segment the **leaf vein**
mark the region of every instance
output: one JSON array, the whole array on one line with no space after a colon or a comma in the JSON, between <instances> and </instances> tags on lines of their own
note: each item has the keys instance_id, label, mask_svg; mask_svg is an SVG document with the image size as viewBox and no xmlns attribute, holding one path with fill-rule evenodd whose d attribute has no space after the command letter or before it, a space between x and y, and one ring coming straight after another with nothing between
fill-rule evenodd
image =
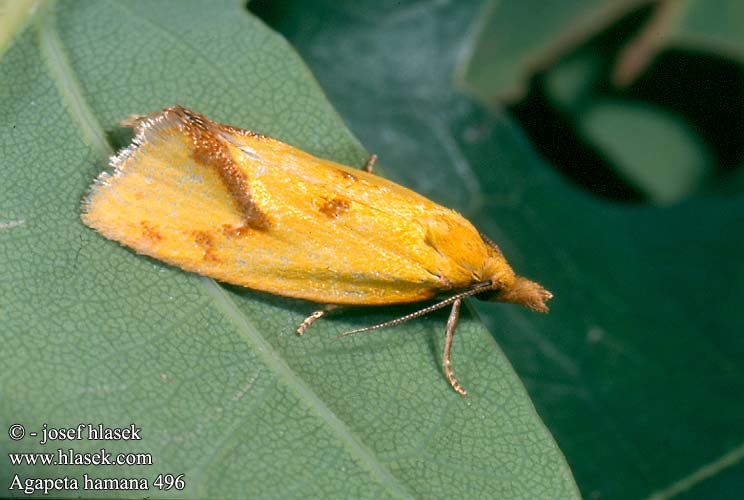
<instances>
[{"instance_id":1,"label":"leaf vein","mask_svg":"<svg viewBox=\"0 0 744 500\"><path fill-rule=\"evenodd\" d=\"M113 151L106 138L102 127L84 97L83 90L67 57L64 46L57 32L53 11L54 2L50 2L38 16L35 25L38 37L39 48L52 80L57 88L70 115L78 124L84 139L95 151L99 157L106 158L112 155Z\"/></svg>"}]
</instances>

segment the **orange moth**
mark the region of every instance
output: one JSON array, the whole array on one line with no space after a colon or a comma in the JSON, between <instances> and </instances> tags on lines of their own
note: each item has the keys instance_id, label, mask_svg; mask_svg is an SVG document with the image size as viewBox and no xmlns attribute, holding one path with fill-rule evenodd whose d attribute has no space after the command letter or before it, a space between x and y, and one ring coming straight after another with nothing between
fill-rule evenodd
<instances>
[{"instance_id":1,"label":"orange moth","mask_svg":"<svg viewBox=\"0 0 744 500\"><path fill-rule=\"evenodd\" d=\"M147 116L134 115L123 123L137 130L132 144L110 160L113 171L100 174L83 203L82 221L106 237L169 264L222 281L270 293L317 302L325 305L303 321L296 331L301 336L312 322L339 306L400 304L440 298L436 303L404 317L344 334L348 335L395 325L450 305L452 309L445 330L443 369L454 391L466 395L451 369L450 352L462 300L473 295L488 300L516 303L546 313L546 301L553 296L539 284L515 274L497 245L456 212L372 173L373 156L364 171L313 156L301 150L264 135L215 122L184 107L174 106Z\"/></svg>"}]
</instances>

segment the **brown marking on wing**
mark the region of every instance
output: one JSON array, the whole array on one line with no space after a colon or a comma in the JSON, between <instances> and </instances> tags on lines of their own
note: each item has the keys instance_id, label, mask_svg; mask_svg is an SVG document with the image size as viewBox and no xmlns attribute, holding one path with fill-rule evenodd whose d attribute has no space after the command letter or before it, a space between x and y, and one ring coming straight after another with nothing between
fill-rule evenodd
<instances>
[{"instance_id":1,"label":"brown marking on wing","mask_svg":"<svg viewBox=\"0 0 744 500\"><path fill-rule=\"evenodd\" d=\"M350 202L348 200L338 197L331 199L323 199L321 205L320 203L319 211L325 215L330 218L335 218L349 210L350 206Z\"/></svg>"},{"instance_id":2,"label":"brown marking on wing","mask_svg":"<svg viewBox=\"0 0 744 500\"><path fill-rule=\"evenodd\" d=\"M197 162L208 165L216 170L230 193L239 210L245 218L246 225L258 230L268 230L271 226L271 222L266 214L262 212L252 199L250 193L250 183L246 175L242 172L231 158L223 141L220 140L215 132L215 127L221 127L202 115L181 107L173 107L172 111L178 114L183 124L183 128L191 135L193 142L192 158Z\"/></svg>"},{"instance_id":3,"label":"brown marking on wing","mask_svg":"<svg viewBox=\"0 0 744 500\"><path fill-rule=\"evenodd\" d=\"M215 262L219 262L220 260L214 253L214 242L212 236L208 232L195 230L192 234L194 238L194 242L200 247L201 247L204 253L203 259L209 261Z\"/></svg>"},{"instance_id":4,"label":"brown marking on wing","mask_svg":"<svg viewBox=\"0 0 744 500\"><path fill-rule=\"evenodd\" d=\"M355 182L359 180L358 177L344 170L340 169L336 169L339 174L345 179L350 181Z\"/></svg>"},{"instance_id":5,"label":"brown marking on wing","mask_svg":"<svg viewBox=\"0 0 744 500\"><path fill-rule=\"evenodd\" d=\"M349 187L355 183L359 183L364 186L368 189L374 190L378 192L382 190L381 186L374 183L372 183L365 179L339 168L335 168L338 175L346 181L345 187Z\"/></svg>"},{"instance_id":6,"label":"brown marking on wing","mask_svg":"<svg viewBox=\"0 0 744 500\"><path fill-rule=\"evenodd\" d=\"M155 228L150 222L143 220L139 222L142 229L141 232L142 237L154 243L162 241L163 237Z\"/></svg>"},{"instance_id":7,"label":"brown marking on wing","mask_svg":"<svg viewBox=\"0 0 744 500\"><path fill-rule=\"evenodd\" d=\"M223 235L229 238L234 238L248 236L252 231L251 227L241 225L236 227L229 224L223 224L222 229Z\"/></svg>"},{"instance_id":8,"label":"brown marking on wing","mask_svg":"<svg viewBox=\"0 0 744 500\"><path fill-rule=\"evenodd\" d=\"M251 137L255 139L264 140L276 140L269 136L256 132L249 130L244 129L239 127L225 124L219 124L221 129L235 135L241 135Z\"/></svg>"},{"instance_id":9,"label":"brown marking on wing","mask_svg":"<svg viewBox=\"0 0 744 500\"><path fill-rule=\"evenodd\" d=\"M273 138L260 133L232 126L226 125L228 126L222 126L229 131L234 134L247 136L255 139L264 141L267 140L273 140Z\"/></svg>"}]
</instances>

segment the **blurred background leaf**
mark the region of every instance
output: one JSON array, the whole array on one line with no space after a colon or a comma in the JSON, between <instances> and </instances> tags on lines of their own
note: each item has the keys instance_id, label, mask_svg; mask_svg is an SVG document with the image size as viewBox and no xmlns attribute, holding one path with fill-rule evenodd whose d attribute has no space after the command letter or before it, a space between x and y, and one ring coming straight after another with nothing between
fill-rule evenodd
<instances>
[{"instance_id":1,"label":"blurred background leaf","mask_svg":"<svg viewBox=\"0 0 744 500\"><path fill-rule=\"evenodd\" d=\"M585 499L735 499L744 491L744 373L741 362L744 351L744 270L742 121L741 2L734 0L674 2L541 2L522 2L254 2L251 7L297 47L338 110L368 148L379 154L389 176L465 213L498 242L517 269L546 283L556 294L550 316L536 319L523 310L475 302L479 313L524 380L539 411L566 455ZM491 112L464 94L475 95Z\"/></svg>"},{"instance_id":2,"label":"blurred background leaf","mask_svg":"<svg viewBox=\"0 0 744 500\"><path fill-rule=\"evenodd\" d=\"M328 103L315 80L288 44L235 2L68 2L34 4L2 21L9 30L0 65L0 145L0 335L3 375L0 385L0 429L19 422L38 432L43 424L71 427L83 423L141 427L142 442L105 442L108 452L152 453L153 467L0 466L0 481L6 489L14 477L81 477L84 472L100 477L145 477L152 483L158 473L185 474L186 491L105 492L105 496L181 496L191 498L579 498L569 468L495 340L471 312L461 322L453 355L459 377L472 394L464 400L450 389L439 368L445 316L433 315L390 331L333 342L333 334L396 316L408 308L365 310L319 323L302 340L293 335L294 327L315 305L223 286L135 254L83 227L79 220L80 200L112 151L126 145L129 134L115 125L123 118L180 102L218 120L270 134L318 155L362 166L368 155ZM420 88L419 105L448 87L448 66L431 63L434 52L419 61L400 58L359 91L369 99L359 108L380 110L392 124L367 123L402 156L421 148L415 132L404 145L394 127L403 126L393 108L408 101L388 102L376 91L411 71L430 72L429 89ZM441 150L432 149L425 170L416 163L396 163L407 180L435 195L451 184L448 200L460 207L482 205L481 184L464 152L457 162L442 161ZM58 447L90 453L103 447L99 441L79 441L41 445L29 437L14 443L4 430L0 435L1 453L53 451ZM424 5L403 13L399 21L436 29L442 12ZM456 154L459 149L448 113L437 125L438 147ZM440 42L447 52L472 13L465 9ZM521 311L522 325L536 335L550 320ZM369 47L340 45L352 59L368 65ZM319 3L320 14L336 16L334 22L354 27L347 14ZM357 7L351 17L380 11L369 3ZM408 124L425 122L433 111L423 108ZM305 16L302 5L286 5L288 16ZM68 495L100 497L102 492L80 490ZM544 167L534 156L527 166L536 172ZM356 77L359 66L344 71ZM17 488L5 494L24 496ZM527 171L524 186L534 181Z\"/></svg>"}]
</instances>

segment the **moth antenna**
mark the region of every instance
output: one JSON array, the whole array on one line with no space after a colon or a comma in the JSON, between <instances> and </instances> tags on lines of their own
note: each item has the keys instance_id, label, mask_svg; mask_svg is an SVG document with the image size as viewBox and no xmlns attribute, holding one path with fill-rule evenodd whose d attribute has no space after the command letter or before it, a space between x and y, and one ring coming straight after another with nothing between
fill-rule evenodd
<instances>
[{"instance_id":1,"label":"moth antenna","mask_svg":"<svg viewBox=\"0 0 744 500\"><path fill-rule=\"evenodd\" d=\"M499 253L503 253L502 252L500 248L493 240L483 233L479 233L482 239L487 245L491 247Z\"/></svg>"},{"instance_id":2,"label":"moth antenna","mask_svg":"<svg viewBox=\"0 0 744 500\"><path fill-rule=\"evenodd\" d=\"M430 306L408 314L398 318L374 325L349 331L340 334L335 338L340 338L381 329L394 326L422 316L445 307L461 299L475 295L481 292L498 288L501 285L492 283L489 281L475 285L472 289L457 294L442 300Z\"/></svg>"}]
</instances>

